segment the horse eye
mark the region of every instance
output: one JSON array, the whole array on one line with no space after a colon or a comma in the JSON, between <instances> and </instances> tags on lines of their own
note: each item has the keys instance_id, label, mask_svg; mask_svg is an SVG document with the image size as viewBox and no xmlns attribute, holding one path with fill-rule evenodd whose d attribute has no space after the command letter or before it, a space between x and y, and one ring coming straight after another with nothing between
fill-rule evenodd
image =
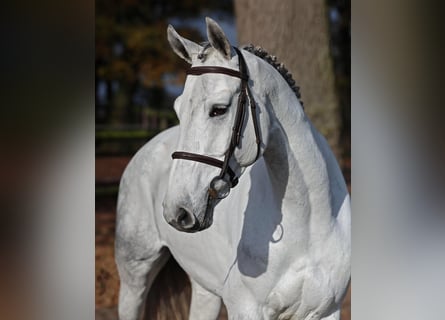
<instances>
[{"instance_id":1,"label":"horse eye","mask_svg":"<svg viewBox=\"0 0 445 320\"><path fill-rule=\"evenodd\" d=\"M209 116L212 117L220 116L226 113L227 109L227 107L225 106L213 106L211 112L210 110Z\"/></svg>"}]
</instances>

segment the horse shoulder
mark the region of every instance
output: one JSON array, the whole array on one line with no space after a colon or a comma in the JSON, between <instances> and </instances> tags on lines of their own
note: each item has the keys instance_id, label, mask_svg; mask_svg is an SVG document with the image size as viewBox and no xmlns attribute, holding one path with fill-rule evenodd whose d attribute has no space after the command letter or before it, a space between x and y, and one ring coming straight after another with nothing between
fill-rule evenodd
<instances>
[{"instance_id":1,"label":"horse shoulder","mask_svg":"<svg viewBox=\"0 0 445 320\"><path fill-rule=\"evenodd\" d=\"M142 254L148 244L160 242L157 227L157 217L162 218L162 201L165 191L167 183L166 178L168 176L171 165L171 161L166 161L170 155L176 144L178 131L176 126L160 133L144 145L135 155L130 161L123 173L119 188L116 223L116 250L123 246L126 250L120 250L121 252L131 250L136 255Z\"/></svg>"}]
</instances>

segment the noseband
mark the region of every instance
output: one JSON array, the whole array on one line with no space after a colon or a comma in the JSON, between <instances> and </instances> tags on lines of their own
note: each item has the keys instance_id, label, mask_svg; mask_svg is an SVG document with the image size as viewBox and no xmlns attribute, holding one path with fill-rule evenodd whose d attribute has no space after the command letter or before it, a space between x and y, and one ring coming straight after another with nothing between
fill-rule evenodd
<instances>
[{"instance_id":1,"label":"noseband","mask_svg":"<svg viewBox=\"0 0 445 320\"><path fill-rule=\"evenodd\" d=\"M255 159L251 164L257 160L260 154L260 149L261 141L259 131L258 120L256 114L256 105L248 85L248 79L247 66L243 56L238 48L233 47L238 56L239 64L239 71L227 68L214 66L203 66L193 67L188 70L186 74L197 76L204 74L212 73L223 74L241 79L241 87L239 95L236 114L231 136L229 148L225 153L224 161L204 155L182 151L177 151L172 154L172 159L180 159L194 161L217 167L221 169L220 174L215 178L223 179L227 172L230 178L231 189L238 184L238 178L233 170L229 167L229 162L233 154L236 147L240 146L241 134L246 112L246 101L248 97L256 139L257 151Z\"/></svg>"}]
</instances>

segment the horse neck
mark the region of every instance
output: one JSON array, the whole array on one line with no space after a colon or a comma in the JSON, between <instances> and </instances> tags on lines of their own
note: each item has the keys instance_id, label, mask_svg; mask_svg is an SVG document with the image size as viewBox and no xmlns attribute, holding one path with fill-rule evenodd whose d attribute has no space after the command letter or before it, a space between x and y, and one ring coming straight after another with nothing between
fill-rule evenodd
<instances>
[{"instance_id":1,"label":"horse neck","mask_svg":"<svg viewBox=\"0 0 445 320\"><path fill-rule=\"evenodd\" d=\"M299 225L309 225L310 229L325 230L331 223L331 211L328 174L325 160L319 147L318 134L305 114L299 101L288 85L275 70L270 70L275 73L275 77L268 77L275 83L271 86L272 90L266 90L266 107L270 115L272 124L267 146L264 152L264 157L271 181L277 200L281 202L281 206L283 214L290 213Z\"/></svg>"}]
</instances>

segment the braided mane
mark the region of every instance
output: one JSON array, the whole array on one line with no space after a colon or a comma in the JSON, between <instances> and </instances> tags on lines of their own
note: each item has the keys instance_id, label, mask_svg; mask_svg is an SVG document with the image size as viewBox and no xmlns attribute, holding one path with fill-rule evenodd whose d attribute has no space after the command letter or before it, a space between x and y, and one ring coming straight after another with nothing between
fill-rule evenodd
<instances>
[{"instance_id":1,"label":"braided mane","mask_svg":"<svg viewBox=\"0 0 445 320\"><path fill-rule=\"evenodd\" d=\"M271 55L263 48L259 46L255 46L251 43L240 48L251 53L260 58L275 68L282 76L287 83L294 92L304 110L303 102L301 99L300 88L296 83L291 74L286 68L283 63L281 63L278 61L276 56ZM198 55L198 59L204 61L206 57L205 51L211 47L210 43L206 41L200 44L204 47Z\"/></svg>"},{"instance_id":2,"label":"braided mane","mask_svg":"<svg viewBox=\"0 0 445 320\"><path fill-rule=\"evenodd\" d=\"M303 107L303 103L301 99L300 88L296 84L295 80L293 78L291 73L285 68L284 64L277 61L277 57L272 55L265 51L262 47L249 44L241 48L255 55L263 60L275 68L282 76L294 92Z\"/></svg>"}]
</instances>

